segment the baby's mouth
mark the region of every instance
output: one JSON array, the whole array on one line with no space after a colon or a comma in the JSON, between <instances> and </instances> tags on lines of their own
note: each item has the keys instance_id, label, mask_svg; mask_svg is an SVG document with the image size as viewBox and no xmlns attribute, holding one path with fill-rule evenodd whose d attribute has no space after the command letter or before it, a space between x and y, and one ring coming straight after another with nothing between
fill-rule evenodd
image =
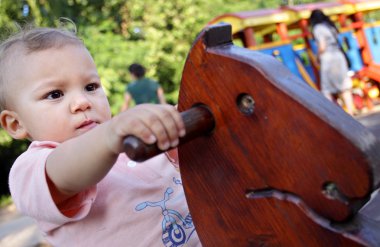
<instances>
[{"instance_id":1,"label":"baby's mouth","mask_svg":"<svg viewBox=\"0 0 380 247\"><path fill-rule=\"evenodd\" d=\"M90 128L94 127L95 125L96 127L96 122L95 122L91 120L85 120L85 121L81 123L81 125L77 127L77 129Z\"/></svg>"}]
</instances>

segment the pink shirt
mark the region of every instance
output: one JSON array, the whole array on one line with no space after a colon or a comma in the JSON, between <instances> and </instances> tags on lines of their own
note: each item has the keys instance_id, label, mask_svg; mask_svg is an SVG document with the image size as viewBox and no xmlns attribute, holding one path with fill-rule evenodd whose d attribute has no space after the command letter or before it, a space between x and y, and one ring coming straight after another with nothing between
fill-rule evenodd
<instances>
[{"instance_id":1,"label":"pink shirt","mask_svg":"<svg viewBox=\"0 0 380 247\"><path fill-rule=\"evenodd\" d=\"M36 219L40 228L46 235L46 239L54 246L145 246L201 246L192 221L187 205L179 173L169 161L165 155L160 155L142 163L137 163L129 160L125 154L121 154L113 167L104 179L95 186L77 195L68 202L60 212L53 201L46 181L45 164L48 156L58 144L53 142L33 142L27 150L15 162L10 172L9 183L12 197L18 209L23 213ZM67 217L61 212L73 210L77 212L73 217Z\"/></svg>"}]
</instances>

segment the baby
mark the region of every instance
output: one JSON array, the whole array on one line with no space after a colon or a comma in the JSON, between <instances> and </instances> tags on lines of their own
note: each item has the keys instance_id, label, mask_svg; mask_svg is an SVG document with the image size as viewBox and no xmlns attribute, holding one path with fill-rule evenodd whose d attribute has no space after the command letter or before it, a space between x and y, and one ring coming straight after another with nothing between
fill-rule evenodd
<instances>
[{"instance_id":1,"label":"baby","mask_svg":"<svg viewBox=\"0 0 380 247\"><path fill-rule=\"evenodd\" d=\"M108 101L100 80L94 61L82 41L71 32L52 28L37 28L21 32L9 38L0 45L0 117L2 127L15 139L29 139L31 143L27 151L17 158L10 172L9 183L12 197L18 209L23 213L34 218L50 243L55 246L201 246L189 212L179 174L166 155L160 155L142 163L132 162L123 152L123 139L129 135L135 135L148 144L156 143L162 151L177 146L180 137L185 135L184 123L174 106L143 104L112 117Z\"/></svg>"}]
</instances>

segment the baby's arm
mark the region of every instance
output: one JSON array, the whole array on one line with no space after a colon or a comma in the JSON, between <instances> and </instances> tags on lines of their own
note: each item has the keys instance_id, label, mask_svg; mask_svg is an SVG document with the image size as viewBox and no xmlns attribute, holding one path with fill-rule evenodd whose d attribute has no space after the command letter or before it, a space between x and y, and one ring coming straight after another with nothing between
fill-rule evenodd
<instances>
[{"instance_id":1,"label":"baby's arm","mask_svg":"<svg viewBox=\"0 0 380 247\"><path fill-rule=\"evenodd\" d=\"M99 182L108 172L112 167L118 157L119 153L123 152L123 140L128 135L134 135L146 143L151 144L157 142L158 147L162 150L166 150L170 147L175 147L179 141L179 137L185 136L185 129L181 116L173 106L167 105L155 105L145 104L134 107L120 114L82 135L68 140L59 145L49 156L47 160L46 169L48 179L51 183L52 194L55 195L53 199L57 204L93 185Z\"/></svg>"}]
</instances>

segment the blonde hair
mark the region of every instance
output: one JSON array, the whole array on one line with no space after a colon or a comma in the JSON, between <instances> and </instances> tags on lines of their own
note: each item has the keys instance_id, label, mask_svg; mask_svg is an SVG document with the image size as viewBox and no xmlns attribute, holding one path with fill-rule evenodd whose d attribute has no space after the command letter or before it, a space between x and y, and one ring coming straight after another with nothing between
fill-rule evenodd
<instances>
[{"instance_id":1,"label":"blonde hair","mask_svg":"<svg viewBox=\"0 0 380 247\"><path fill-rule=\"evenodd\" d=\"M78 38L75 33L63 29L53 28L33 28L29 29L23 30L11 36L0 44L0 112L7 108L7 104L6 99L7 97L6 86L9 82L5 76L6 72L5 68L7 63L16 53L21 54L19 53L20 49L26 56L31 53L40 51L52 48L58 48L64 46L68 44L73 44L84 45L81 39Z\"/></svg>"}]
</instances>

